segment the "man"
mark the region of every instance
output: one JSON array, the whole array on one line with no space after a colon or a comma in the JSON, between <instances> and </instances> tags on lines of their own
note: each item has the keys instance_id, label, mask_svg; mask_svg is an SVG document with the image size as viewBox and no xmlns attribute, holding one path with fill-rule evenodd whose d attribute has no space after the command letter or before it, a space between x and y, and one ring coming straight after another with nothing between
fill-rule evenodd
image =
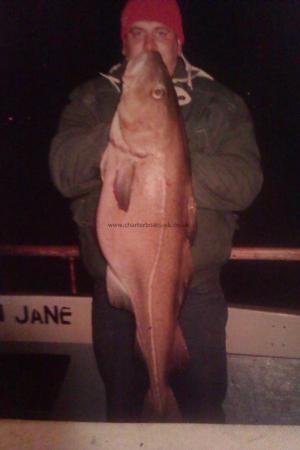
<instances>
[{"instance_id":1,"label":"man","mask_svg":"<svg viewBox=\"0 0 300 450\"><path fill-rule=\"evenodd\" d=\"M125 62L111 69L109 75L102 75L80 87L71 96L71 101L63 112L57 136L53 140L50 156L50 165L54 182L61 192L72 200L71 206L74 219L78 226L83 260L90 273L96 279L92 315L94 347L98 366L106 387L108 421L138 421L147 387L147 374L143 363L134 352L135 325L133 316L128 312L110 307L105 289L105 263L99 249L95 231L95 215L100 192L99 163L107 144L110 125L122 89L121 78L127 61L145 51L159 51L173 80L186 128L191 161L193 185L198 211L198 231L192 248L194 275L179 319L191 356L191 362L185 371L172 377L171 382L185 421L224 422L222 405L226 392L227 375L226 370L225 329L227 317L227 308L219 281L221 267L229 257L233 235L236 224L236 212L247 208L261 189L262 177L258 151L249 114L242 100L215 81L203 71L190 65L182 54L184 36L180 11L175 0L130 0L126 4L121 16L121 32Z\"/></svg>"}]
</instances>

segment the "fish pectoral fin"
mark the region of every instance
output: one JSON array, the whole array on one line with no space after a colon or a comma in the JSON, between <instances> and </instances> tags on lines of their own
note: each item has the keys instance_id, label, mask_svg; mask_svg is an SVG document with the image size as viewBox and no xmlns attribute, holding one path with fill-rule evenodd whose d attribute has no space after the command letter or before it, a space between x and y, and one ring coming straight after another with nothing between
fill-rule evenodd
<instances>
[{"instance_id":1,"label":"fish pectoral fin","mask_svg":"<svg viewBox=\"0 0 300 450\"><path fill-rule=\"evenodd\" d=\"M118 278L113 272L109 266L107 268L106 281L108 294L111 305L120 308L132 311L132 306L130 298L128 294L122 284Z\"/></svg>"},{"instance_id":2,"label":"fish pectoral fin","mask_svg":"<svg viewBox=\"0 0 300 450\"><path fill-rule=\"evenodd\" d=\"M115 197L117 201L119 208L125 211L127 211L129 207L130 201L131 191L135 170L135 165L128 157L116 171L113 188Z\"/></svg>"},{"instance_id":3,"label":"fish pectoral fin","mask_svg":"<svg viewBox=\"0 0 300 450\"><path fill-rule=\"evenodd\" d=\"M176 370L183 370L188 364L190 360L190 357L189 353L184 337L180 328L179 325L178 325L175 331L175 336L174 341L172 358L171 363L171 371Z\"/></svg>"}]
</instances>

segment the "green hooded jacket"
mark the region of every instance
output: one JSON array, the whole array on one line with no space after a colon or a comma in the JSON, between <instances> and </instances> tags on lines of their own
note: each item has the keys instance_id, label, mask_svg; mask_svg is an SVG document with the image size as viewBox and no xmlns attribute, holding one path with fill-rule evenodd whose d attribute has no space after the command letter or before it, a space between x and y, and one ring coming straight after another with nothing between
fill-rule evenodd
<instances>
[{"instance_id":1,"label":"green hooded jacket","mask_svg":"<svg viewBox=\"0 0 300 450\"><path fill-rule=\"evenodd\" d=\"M194 272L191 286L204 286L216 279L223 263L229 258L238 212L248 207L261 189L263 179L258 148L255 139L251 118L243 100L214 80L202 70L191 66L183 56L178 61L173 80L185 124L191 161L193 185L197 206L198 229L192 248ZM82 258L89 273L96 278L103 277L105 273L105 262L98 245L95 228L96 220L96 212L101 186L99 166L100 160L108 142L110 125L119 100L121 89L121 79L125 64L114 66L107 76L103 74L79 87L71 94L69 103L62 113L58 131L52 142L50 153L50 168L54 184L63 195L71 199L71 207L74 220L78 226Z\"/></svg>"}]
</instances>

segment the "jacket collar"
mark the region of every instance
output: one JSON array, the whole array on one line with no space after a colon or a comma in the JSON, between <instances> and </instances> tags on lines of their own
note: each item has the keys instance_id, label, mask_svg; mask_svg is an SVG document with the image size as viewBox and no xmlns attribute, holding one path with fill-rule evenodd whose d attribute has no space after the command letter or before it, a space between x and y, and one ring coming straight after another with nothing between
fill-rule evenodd
<instances>
[{"instance_id":1,"label":"jacket collar","mask_svg":"<svg viewBox=\"0 0 300 450\"><path fill-rule=\"evenodd\" d=\"M180 106L187 104L191 102L191 98L188 92L189 90L193 91L193 79L198 78L206 78L212 80L213 78L207 73L201 69L190 64L182 53L178 58L177 63L174 74L172 78L177 95ZM122 77L126 67L126 62L125 60L121 63L116 65L111 68L108 74L100 73L100 75L109 80L111 83L120 94L121 90L121 83ZM178 86L179 83L182 86ZM190 88L187 91L186 88Z\"/></svg>"}]
</instances>

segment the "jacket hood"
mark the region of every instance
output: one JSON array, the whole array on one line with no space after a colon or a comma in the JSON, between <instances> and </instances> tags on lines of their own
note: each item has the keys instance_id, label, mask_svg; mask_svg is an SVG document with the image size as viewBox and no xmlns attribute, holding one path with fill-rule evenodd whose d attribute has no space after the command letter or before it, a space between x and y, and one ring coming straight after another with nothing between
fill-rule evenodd
<instances>
[{"instance_id":1,"label":"jacket hood","mask_svg":"<svg viewBox=\"0 0 300 450\"><path fill-rule=\"evenodd\" d=\"M193 90L193 80L196 78L205 78L213 80L213 77L203 70L197 67L190 64L182 53L178 58L177 63L174 74L172 79L177 96L178 100L180 106L190 103L191 98L187 90ZM100 73L101 76L109 80L116 90L120 93L121 89L122 77L126 67L126 59L123 62L113 66L109 71L108 74ZM181 86L177 85L180 84Z\"/></svg>"}]
</instances>

